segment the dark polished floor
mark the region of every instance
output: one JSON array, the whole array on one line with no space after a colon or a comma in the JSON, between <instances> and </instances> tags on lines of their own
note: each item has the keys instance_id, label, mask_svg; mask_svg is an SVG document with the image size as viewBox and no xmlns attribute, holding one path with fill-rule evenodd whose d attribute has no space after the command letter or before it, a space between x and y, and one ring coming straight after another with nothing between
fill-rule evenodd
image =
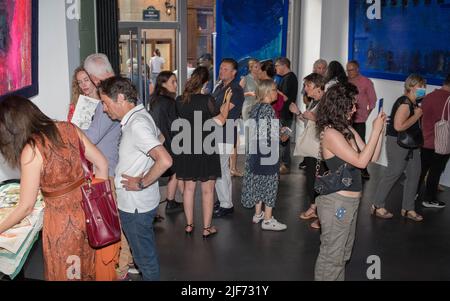
<instances>
[{"instance_id":1,"label":"dark polished floor","mask_svg":"<svg viewBox=\"0 0 450 301\"><path fill-rule=\"evenodd\" d=\"M309 223L298 219L299 212L305 208L303 187L305 179L302 171L297 168L298 163L294 161L291 175L281 177L278 200L274 215L278 220L289 225L287 231L281 233L262 231L259 225L253 225L251 221L254 210L244 209L240 203L241 179L233 178L233 191L235 210L233 215L213 220L220 233L206 242L202 240L201 233L201 204L197 190L196 212L195 220L197 227L192 237L186 236L183 229L185 222L183 213L165 215L163 204L160 209L160 214L165 216L165 220L155 226L161 263L162 280L262 280L266 281L291 280L296 281L313 280L314 265L319 249L319 231L309 227ZM383 220L372 217L369 210L371 197L376 189L384 189L376 186L384 168L376 165L368 167L372 177L365 185L363 198L359 210L356 239L352 257L347 266L346 280L367 280L368 258L371 254L379 256L381 263L381 280L450 280L450 213L449 209L427 209L418 204L418 211L424 215L424 222L418 223L404 219L400 214L403 185L400 180L389 195L386 207L395 214L393 220ZM439 195L443 201L450 201L450 189Z\"/></svg>"},{"instance_id":2,"label":"dark polished floor","mask_svg":"<svg viewBox=\"0 0 450 301\"><path fill-rule=\"evenodd\" d=\"M298 218L300 212L305 208L303 187L305 179L302 171L297 168L298 162L294 160L291 174L281 177L278 200L274 216L289 227L285 232L271 232L261 230L260 225L254 225L251 221L254 210L244 209L240 203L241 178L233 178L233 191L235 210L233 215L213 220L213 224L217 226L219 233L206 241L202 240L201 207L199 189L197 189L195 216L196 227L192 236L186 236L184 230L185 220L183 212L165 215L164 204L160 206L159 213L166 219L154 225L161 265L161 281L186 281L209 280L228 281L232 280L277 281L283 280L302 281L313 280L314 265L319 249L319 231L309 227L309 223ZM356 239L352 257L347 266L346 280L367 280L366 272L369 267L367 260L370 255L378 255L381 262L381 280L450 280L450 209L426 209L418 204L419 211L424 217L424 221L420 223L404 220L400 215L402 191L403 187L400 180L391 192L387 202L387 208L395 214L393 220L383 220L372 217L369 211L371 197L376 189L384 189L376 186L384 168L376 165L368 167L372 177L365 185L363 198L359 210ZM37 244L25 267L25 272L17 279L42 279L42 256ZM450 188L440 194L440 200L450 202Z\"/></svg>"}]
</instances>

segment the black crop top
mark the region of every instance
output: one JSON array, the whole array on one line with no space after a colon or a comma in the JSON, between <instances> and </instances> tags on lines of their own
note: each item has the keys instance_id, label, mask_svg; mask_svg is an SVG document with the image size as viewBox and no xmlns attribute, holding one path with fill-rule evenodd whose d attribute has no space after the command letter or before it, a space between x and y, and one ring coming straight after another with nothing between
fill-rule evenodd
<instances>
[{"instance_id":1,"label":"black crop top","mask_svg":"<svg viewBox=\"0 0 450 301\"><path fill-rule=\"evenodd\" d=\"M347 167L350 171L350 173L352 176L352 183L345 191L357 192L361 192L362 190L362 181L361 170L347 163ZM325 160L327 166L330 172L336 172L342 165L346 163L346 162L336 156L333 157Z\"/></svg>"}]
</instances>

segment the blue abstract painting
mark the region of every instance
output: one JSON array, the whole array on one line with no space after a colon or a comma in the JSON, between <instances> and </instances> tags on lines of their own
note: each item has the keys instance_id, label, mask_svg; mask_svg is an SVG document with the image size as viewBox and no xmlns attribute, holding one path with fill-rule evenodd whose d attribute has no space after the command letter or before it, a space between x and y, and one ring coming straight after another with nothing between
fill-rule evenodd
<instances>
[{"instance_id":1,"label":"blue abstract painting","mask_svg":"<svg viewBox=\"0 0 450 301\"><path fill-rule=\"evenodd\" d=\"M361 71L364 75L376 78L404 81L409 74L417 73L427 78L428 84L441 85L444 78L450 71L450 0L350 0L349 59L357 59L361 66Z\"/></svg>"},{"instance_id":2,"label":"blue abstract painting","mask_svg":"<svg viewBox=\"0 0 450 301\"><path fill-rule=\"evenodd\" d=\"M234 58L239 64L239 75L247 73L246 65L249 58L255 58L260 60L271 59L286 55L287 28L289 4L289 0L217 0L217 25L218 41L216 50L217 60L217 67L222 58Z\"/></svg>"}]
</instances>

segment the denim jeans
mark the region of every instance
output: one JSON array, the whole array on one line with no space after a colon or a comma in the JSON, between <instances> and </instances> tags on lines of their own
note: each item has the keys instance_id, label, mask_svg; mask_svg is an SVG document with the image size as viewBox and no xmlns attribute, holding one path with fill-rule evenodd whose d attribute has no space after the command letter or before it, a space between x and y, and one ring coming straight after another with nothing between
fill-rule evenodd
<instances>
[{"instance_id":1,"label":"denim jeans","mask_svg":"<svg viewBox=\"0 0 450 301\"><path fill-rule=\"evenodd\" d=\"M138 213L138 211L132 214L124 212L119 210L122 228L130 246L133 258L141 273L144 281L160 281L160 269L159 260L156 248L155 237L153 229L153 221L157 211L157 207L153 210L145 213Z\"/></svg>"}]
</instances>

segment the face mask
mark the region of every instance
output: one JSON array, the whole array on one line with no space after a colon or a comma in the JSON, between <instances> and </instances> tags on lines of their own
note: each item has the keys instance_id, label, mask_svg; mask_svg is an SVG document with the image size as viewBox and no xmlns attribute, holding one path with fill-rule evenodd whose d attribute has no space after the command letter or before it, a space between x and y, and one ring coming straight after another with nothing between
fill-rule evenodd
<instances>
[{"instance_id":1,"label":"face mask","mask_svg":"<svg viewBox=\"0 0 450 301\"><path fill-rule=\"evenodd\" d=\"M426 93L426 89L424 88L418 88L416 91L416 98L419 98L417 99L425 97Z\"/></svg>"}]
</instances>

